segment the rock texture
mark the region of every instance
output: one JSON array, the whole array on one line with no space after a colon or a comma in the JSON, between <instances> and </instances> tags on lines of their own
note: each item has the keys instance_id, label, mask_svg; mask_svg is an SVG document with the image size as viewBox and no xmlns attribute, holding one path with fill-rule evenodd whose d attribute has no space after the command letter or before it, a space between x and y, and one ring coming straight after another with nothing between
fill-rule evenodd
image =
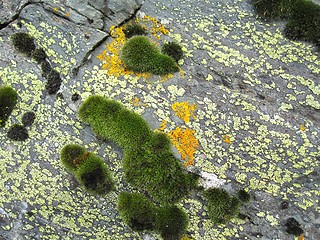
<instances>
[{"instance_id":1,"label":"rock texture","mask_svg":"<svg viewBox=\"0 0 320 240\"><path fill-rule=\"evenodd\" d=\"M0 84L10 85L18 92L19 102L5 127L0 130L0 238L10 239L161 239L156 233L135 233L122 222L116 209L117 195L122 190L134 190L125 181L122 170L122 150L113 144L97 138L89 127L80 122L77 117L78 106L88 96L98 94L118 100L144 117L153 129L160 128L161 123L168 122L163 131L167 133L180 127L193 130L200 145L195 155L195 165L187 170L201 174L204 186L221 186L233 195L241 188L247 189L252 197L252 201L241 209L241 213L246 216L244 220L235 220L226 225L213 225L207 217L201 196L192 196L181 203L189 215L190 221L187 236L193 239L276 239L287 240L295 238L284 231L286 219L293 217L300 223L307 239L320 239L320 207L319 203L320 145L320 55L318 49L307 43L289 41L282 36L284 22L264 22L256 16L249 0L210 0L198 1L188 0L142 1L138 0L80 1L67 0L55 1L50 0L12 1L3 0L0 5ZM177 73L165 80L154 76L145 79L130 75L120 76L108 76L97 56L107 50L105 44L114 41L109 32L110 26L118 26L132 18L135 13L142 23L148 27L148 36L160 45L167 41L175 41L183 46L184 60L179 62L184 74ZM117 186L116 191L104 197L90 195L80 188L75 180L70 177L59 161L60 148L69 143L81 144L105 160L112 170ZM44 49L52 66L61 74L63 84L57 95L48 95L45 89L45 80L37 63L14 49L9 37L16 32L27 32L34 37L37 46ZM6 134L12 124L21 124L22 116L32 110L36 115L34 124L27 127L30 138L24 144L7 139ZM174 102L188 102L196 105L195 117L186 123L177 116L171 107ZM162 23L169 33L157 39L151 33L155 23ZM79 99L71 98L75 94L79 94ZM183 161L176 149L176 156Z\"/></svg>"}]
</instances>

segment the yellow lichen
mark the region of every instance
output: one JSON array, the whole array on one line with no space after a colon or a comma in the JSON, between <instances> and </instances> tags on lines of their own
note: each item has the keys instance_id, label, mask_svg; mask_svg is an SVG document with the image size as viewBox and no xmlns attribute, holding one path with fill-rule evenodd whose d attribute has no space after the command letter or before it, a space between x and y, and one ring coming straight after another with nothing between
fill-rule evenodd
<instances>
[{"instance_id":1,"label":"yellow lichen","mask_svg":"<svg viewBox=\"0 0 320 240\"><path fill-rule=\"evenodd\" d=\"M169 132L168 135L170 139L173 144L177 149L181 155L182 159L185 160L184 166L189 166L194 164L194 155L196 151L199 147L199 143L197 139L195 137L195 131L188 128L183 129L179 127L177 127L177 128Z\"/></svg>"},{"instance_id":2,"label":"yellow lichen","mask_svg":"<svg viewBox=\"0 0 320 240\"><path fill-rule=\"evenodd\" d=\"M171 107L172 107L173 111L174 111L176 116L177 116L186 122L190 122L191 117L195 119L196 118L194 114L195 111L197 107L196 104L189 104L189 102L176 102L174 103L173 103Z\"/></svg>"},{"instance_id":3,"label":"yellow lichen","mask_svg":"<svg viewBox=\"0 0 320 240\"><path fill-rule=\"evenodd\" d=\"M162 120L162 124L161 122L160 127L158 130L160 131L164 131L165 127L166 129L167 121L166 120Z\"/></svg>"}]
</instances>

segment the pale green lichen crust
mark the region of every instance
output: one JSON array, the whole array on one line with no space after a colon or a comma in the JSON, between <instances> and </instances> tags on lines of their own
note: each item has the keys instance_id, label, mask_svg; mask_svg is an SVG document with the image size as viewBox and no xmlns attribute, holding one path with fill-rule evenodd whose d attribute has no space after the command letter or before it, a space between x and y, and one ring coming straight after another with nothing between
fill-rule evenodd
<instances>
[{"instance_id":1,"label":"pale green lichen crust","mask_svg":"<svg viewBox=\"0 0 320 240\"><path fill-rule=\"evenodd\" d=\"M178 9L156 1L156 9L170 12L172 22L181 26L182 32L170 29L170 38L183 46L184 58L179 63L183 69L196 63L213 71L203 78L215 94L208 88L197 87L197 91L193 92L196 75L186 74L184 79L177 75L163 83L154 77L146 81L132 76L108 77L100 66L85 66L82 78L72 79L69 74L76 61L74 57L80 51L77 36L64 32L44 21L38 29L30 23L23 23L29 33L52 60L65 79L64 84L74 92L79 92L82 99L97 94L115 99L144 117L154 119L148 123L153 128L158 128L162 120L168 121L166 132L181 125L195 130L200 146L195 156L195 166L248 190L273 196L277 199L288 199L300 214L307 212L319 212L320 183L313 182L311 187L299 182L298 178L307 177L319 168L320 148L320 128L313 121L298 114L292 114L291 109L320 109L319 97L320 91L315 75L320 73L319 60L312 46L301 42L292 42L282 37L279 23L266 23L259 20L244 5L246 1L217 1L215 16L197 11L182 15ZM0 65L0 78L3 84L13 86L21 98L4 128L0 130L0 175L0 205L9 215L12 223L0 225L1 231L7 232L13 229L20 213L14 206L23 201L28 203L31 213L20 216L22 223L21 228L27 239L35 239L30 233L38 232L41 239L59 239L58 234L65 234L64 239L96 238L101 239L141 239L141 235L125 225L116 209L117 192L132 190L124 180L122 169L122 154L117 147L97 141L90 130L76 118L76 114L63 99L43 99L44 84L36 63L29 59L18 56L29 68L21 69L19 60L13 61L9 66ZM65 144L78 144L95 153L105 160L114 176L116 191L103 198L94 196L75 186L59 160L59 151ZM210 222L201 202L191 199L185 199L179 204L187 211L190 221L188 235L195 239L224 239L241 238L247 223L241 220L232 220L230 224L215 226ZM6 133L11 125L20 121L24 113L31 110L38 116L29 132L29 138L23 144L6 139ZM170 108L174 101L190 100L197 104L196 119L188 123L182 123ZM213 70L220 68L233 85L236 79L242 78L247 91L235 90L213 83L217 77ZM268 211L261 207L261 212L253 214L264 223L275 228L281 228L277 210ZM266 97L282 95L281 101L263 106L263 101L249 94L264 88ZM10 39L2 35L0 43L3 50L10 43ZM66 56L61 56L54 51L55 46L64 49ZM190 0L182 0L181 5L192 7L195 2ZM137 96L142 103L135 107L131 101ZM222 135L229 135L232 144L224 143ZM226 14L233 20L228 21L220 17ZM293 69L306 70L303 75ZM191 38L183 36L190 33L193 28ZM206 0L203 4L210 4L211 0ZM204 54L197 58L199 50Z\"/></svg>"}]
</instances>

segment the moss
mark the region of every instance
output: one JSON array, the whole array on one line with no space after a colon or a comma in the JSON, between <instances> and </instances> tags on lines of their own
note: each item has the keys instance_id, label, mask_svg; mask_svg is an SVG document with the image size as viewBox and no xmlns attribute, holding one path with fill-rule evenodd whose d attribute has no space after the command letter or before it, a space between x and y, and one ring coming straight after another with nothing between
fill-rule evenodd
<instances>
[{"instance_id":1,"label":"moss","mask_svg":"<svg viewBox=\"0 0 320 240\"><path fill-rule=\"evenodd\" d=\"M292 218L288 218L286 221L285 225L286 227L286 232L293 235L298 236L302 235L304 231L301 229L300 224L296 219Z\"/></svg>"},{"instance_id":2,"label":"moss","mask_svg":"<svg viewBox=\"0 0 320 240\"><path fill-rule=\"evenodd\" d=\"M147 198L141 194L135 193L121 192L118 197L118 203L117 207L120 214L125 223L134 230L140 231L143 230L154 230L156 223L157 212L156 211L156 206Z\"/></svg>"},{"instance_id":3,"label":"moss","mask_svg":"<svg viewBox=\"0 0 320 240\"><path fill-rule=\"evenodd\" d=\"M156 201L163 203L172 203L177 201L187 195L196 180L184 172L179 161L173 155L170 148L170 143L165 135L157 133L153 133L144 119L137 114L125 109L122 105L115 101L106 99L100 96L91 96L79 107L79 119L90 124L97 135L112 140L124 148L125 153L123 165L126 180L134 186L145 191Z\"/></svg>"},{"instance_id":4,"label":"moss","mask_svg":"<svg viewBox=\"0 0 320 240\"><path fill-rule=\"evenodd\" d=\"M27 112L23 115L22 120L23 126L28 127L26 126L30 126L34 123L35 117L35 113L31 111Z\"/></svg>"},{"instance_id":5,"label":"moss","mask_svg":"<svg viewBox=\"0 0 320 240\"><path fill-rule=\"evenodd\" d=\"M316 44L320 44L320 6L316 4L311 1L300 1L294 6L294 10L291 18L286 26L285 30L285 34L288 38L293 39L297 39L304 40L316 43Z\"/></svg>"},{"instance_id":6,"label":"moss","mask_svg":"<svg viewBox=\"0 0 320 240\"><path fill-rule=\"evenodd\" d=\"M79 117L81 120L90 124L97 135L112 140L125 149L131 149L140 146L145 143L146 139L150 136L151 132L147 123L139 115L124 108L122 105L115 101L106 99L100 96L92 96L85 100L85 102L79 107Z\"/></svg>"},{"instance_id":7,"label":"moss","mask_svg":"<svg viewBox=\"0 0 320 240\"><path fill-rule=\"evenodd\" d=\"M42 76L47 77L48 75L52 70L52 68L50 64L48 63L50 62L45 61L41 62L41 64Z\"/></svg>"},{"instance_id":8,"label":"moss","mask_svg":"<svg viewBox=\"0 0 320 240\"><path fill-rule=\"evenodd\" d=\"M204 196L207 200L208 214L212 222L219 224L224 224L231 220L234 217L238 216L240 209L240 202L238 198L230 196L224 189L214 188L207 190L204 192Z\"/></svg>"},{"instance_id":9,"label":"moss","mask_svg":"<svg viewBox=\"0 0 320 240\"><path fill-rule=\"evenodd\" d=\"M146 29L144 28L139 24L130 24L126 26L124 31L123 31L125 35L126 38L131 38L132 36L141 35L146 35L147 33Z\"/></svg>"},{"instance_id":10,"label":"moss","mask_svg":"<svg viewBox=\"0 0 320 240\"><path fill-rule=\"evenodd\" d=\"M74 144L68 144L63 147L60 153L60 159L63 164L70 172L74 172L76 170L77 166L74 161L75 159L80 157L84 155L87 151L82 147L78 145Z\"/></svg>"},{"instance_id":11,"label":"moss","mask_svg":"<svg viewBox=\"0 0 320 240\"><path fill-rule=\"evenodd\" d=\"M47 58L46 54L43 49L36 48L38 49L33 50L31 54L31 56L37 63L41 63L41 62L45 61L46 57Z\"/></svg>"},{"instance_id":12,"label":"moss","mask_svg":"<svg viewBox=\"0 0 320 240\"><path fill-rule=\"evenodd\" d=\"M170 205L172 206L165 206L161 208L158 210L157 225L157 229L164 240L178 240L182 238L185 233L189 223L188 217L186 213L180 208L174 205Z\"/></svg>"},{"instance_id":13,"label":"moss","mask_svg":"<svg viewBox=\"0 0 320 240\"><path fill-rule=\"evenodd\" d=\"M57 93L59 91L62 81L60 77L60 75L56 70L52 69L47 75L47 81L46 86L45 86L47 90L50 95L53 94Z\"/></svg>"},{"instance_id":14,"label":"moss","mask_svg":"<svg viewBox=\"0 0 320 240\"><path fill-rule=\"evenodd\" d=\"M35 48L34 40L29 34L25 33L16 33L11 36L11 39L15 48L19 51L29 56L30 56L32 51L36 49Z\"/></svg>"},{"instance_id":15,"label":"moss","mask_svg":"<svg viewBox=\"0 0 320 240\"><path fill-rule=\"evenodd\" d=\"M302 0L252 0L253 4L258 15L263 18L268 19L280 19L278 18L286 19L290 18L293 12L294 5Z\"/></svg>"},{"instance_id":16,"label":"moss","mask_svg":"<svg viewBox=\"0 0 320 240\"><path fill-rule=\"evenodd\" d=\"M168 42L163 45L161 51L162 53L167 55L171 57L177 62L181 59L182 59L183 55L183 51L181 47L178 43L174 42Z\"/></svg>"},{"instance_id":17,"label":"moss","mask_svg":"<svg viewBox=\"0 0 320 240\"><path fill-rule=\"evenodd\" d=\"M130 70L137 72L146 72L158 75L165 75L169 73L177 72L179 69L177 65L174 60L170 57L166 55L161 54L159 50L147 37L143 36L134 36L125 43L123 48L121 57L126 67Z\"/></svg>"},{"instance_id":18,"label":"moss","mask_svg":"<svg viewBox=\"0 0 320 240\"><path fill-rule=\"evenodd\" d=\"M6 122L8 119L17 103L18 97L18 96L15 90L12 88L8 86L2 86L4 87L0 87L0 127L4 127Z\"/></svg>"},{"instance_id":19,"label":"moss","mask_svg":"<svg viewBox=\"0 0 320 240\"><path fill-rule=\"evenodd\" d=\"M17 141L24 141L29 138L29 137L27 129L23 126L21 125L15 124L11 126L6 136L12 140Z\"/></svg>"},{"instance_id":20,"label":"moss","mask_svg":"<svg viewBox=\"0 0 320 240\"><path fill-rule=\"evenodd\" d=\"M111 175L105 163L97 156L90 152L80 163L74 173L78 181L85 189L91 193L96 194L103 195L109 192L113 189L114 185Z\"/></svg>"},{"instance_id":21,"label":"moss","mask_svg":"<svg viewBox=\"0 0 320 240\"><path fill-rule=\"evenodd\" d=\"M74 93L71 98L72 101L75 102L79 100L80 99L80 95L78 93Z\"/></svg>"},{"instance_id":22,"label":"moss","mask_svg":"<svg viewBox=\"0 0 320 240\"><path fill-rule=\"evenodd\" d=\"M241 203L247 203L249 202L251 198L250 194L243 189L241 190L239 190L237 194L237 196Z\"/></svg>"}]
</instances>

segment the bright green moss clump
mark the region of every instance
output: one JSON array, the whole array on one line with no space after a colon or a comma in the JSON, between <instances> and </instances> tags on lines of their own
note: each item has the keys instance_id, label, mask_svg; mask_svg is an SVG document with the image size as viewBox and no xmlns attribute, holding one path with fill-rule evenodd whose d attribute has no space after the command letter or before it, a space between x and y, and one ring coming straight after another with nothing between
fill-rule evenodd
<instances>
[{"instance_id":1,"label":"bright green moss clump","mask_svg":"<svg viewBox=\"0 0 320 240\"><path fill-rule=\"evenodd\" d=\"M161 235L163 239L168 240L179 240L183 236L186 231L189 222L187 214L181 209L174 205L167 205L162 207L158 207L147 198L143 195L138 193L133 193L123 192L118 195L118 209L123 220L134 230L140 231L145 230L153 230L157 232Z\"/></svg>"},{"instance_id":2,"label":"bright green moss clump","mask_svg":"<svg viewBox=\"0 0 320 240\"><path fill-rule=\"evenodd\" d=\"M114 184L110 173L105 163L99 157L92 153L88 152L81 146L72 144L68 144L61 150L60 159L63 164L70 172L74 174L77 180L85 189L91 193L96 194L102 195L107 193L113 189Z\"/></svg>"},{"instance_id":3,"label":"bright green moss clump","mask_svg":"<svg viewBox=\"0 0 320 240\"><path fill-rule=\"evenodd\" d=\"M32 51L35 50L36 46L35 48L34 40L29 34L25 33L16 33L11 36L11 39L15 48L19 51L28 55L29 56L31 56Z\"/></svg>"},{"instance_id":4,"label":"bright green moss clump","mask_svg":"<svg viewBox=\"0 0 320 240\"><path fill-rule=\"evenodd\" d=\"M211 220L215 223L220 224L224 224L231 220L233 217L237 217L240 211L240 202L238 198L230 196L224 189L214 188L207 190L204 192L204 196L206 199L208 203L207 205L208 209L208 214Z\"/></svg>"},{"instance_id":5,"label":"bright green moss clump","mask_svg":"<svg viewBox=\"0 0 320 240\"><path fill-rule=\"evenodd\" d=\"M164 240L178 240L182 238L185 233L189 223L188 217L185 211L174 205L170 205L172 206L167 206L160 208L159 208L158 212L157 225L157 229Z\"/></svg>"},{"instance_id":6,"label":"bright green moss clump","mask_svg":"<svg viewBox=\"0 0 320 240\"><path fill-rule=\"evenodd\" d=\"M6 87L0 87L0 127L4 127L5 125L5 123L8 119L17 103L18 97L18 96L15 90L12 88L8 86L4 86Z\"/></svg>"},{"instance_id":7,"label":"bright green moss clump","mask_svg":"<svg viewBox=\"0 0 320 240\"><path fill-rule=\"evenodd\" d=\"M124 31L126 38L131 38L132 36L141 35L146 35L147 33L146 29L142 26L139 24L130 24L125 27Z\"/></svg>"},{"instance_id":8,"label":"bright green moss clump","mask_svg":"<svg viewBox=\"0 0 320 240\"><path fill-rule=\"evenodd\" d=\"M125 222L127 224L134 230L140 231L143 230L154 230L156 223L157 212L155 204L153 203L147 198L143 195L138 193L133 193L123 192L118 195L118 209L122 218Z\"/></svg>"},{"instance_id":9,"label":"bright green moss clump","mask_svg":"<svg viewBox=\"0 0 320 240\"><path fill-rule=\"evenodd\" d=\"M167 55L161 54L159 50L147 37L143 36L134 36L127 41L124 46L122 50L122 59L127 68L135 72L146 72L158 75L165 75L170 73L177 72L179 69L177 65L173 59Z\"/></svg>"},{"instance_id":10,"label":"bright green moss clump","mask_svg":"<svg viewBox=\"0 0 320 240\"><path fill-rule=\"evenodd\" d=\"M115 101L106 99L100 96L91 96L80 106L79 113L79 118L83 121L90 124L97 135L112 140L124 149L124 169L126 180L134 186L148 192L154 200L163 203L172 203L177 201L186 195L195 184L197 180L192 176L184 172L179 161L172 154L170 141L166 136L162 134L152 132L144 119L137 114L124 108L121 104Z\"/></svg>"}]
</instances>

